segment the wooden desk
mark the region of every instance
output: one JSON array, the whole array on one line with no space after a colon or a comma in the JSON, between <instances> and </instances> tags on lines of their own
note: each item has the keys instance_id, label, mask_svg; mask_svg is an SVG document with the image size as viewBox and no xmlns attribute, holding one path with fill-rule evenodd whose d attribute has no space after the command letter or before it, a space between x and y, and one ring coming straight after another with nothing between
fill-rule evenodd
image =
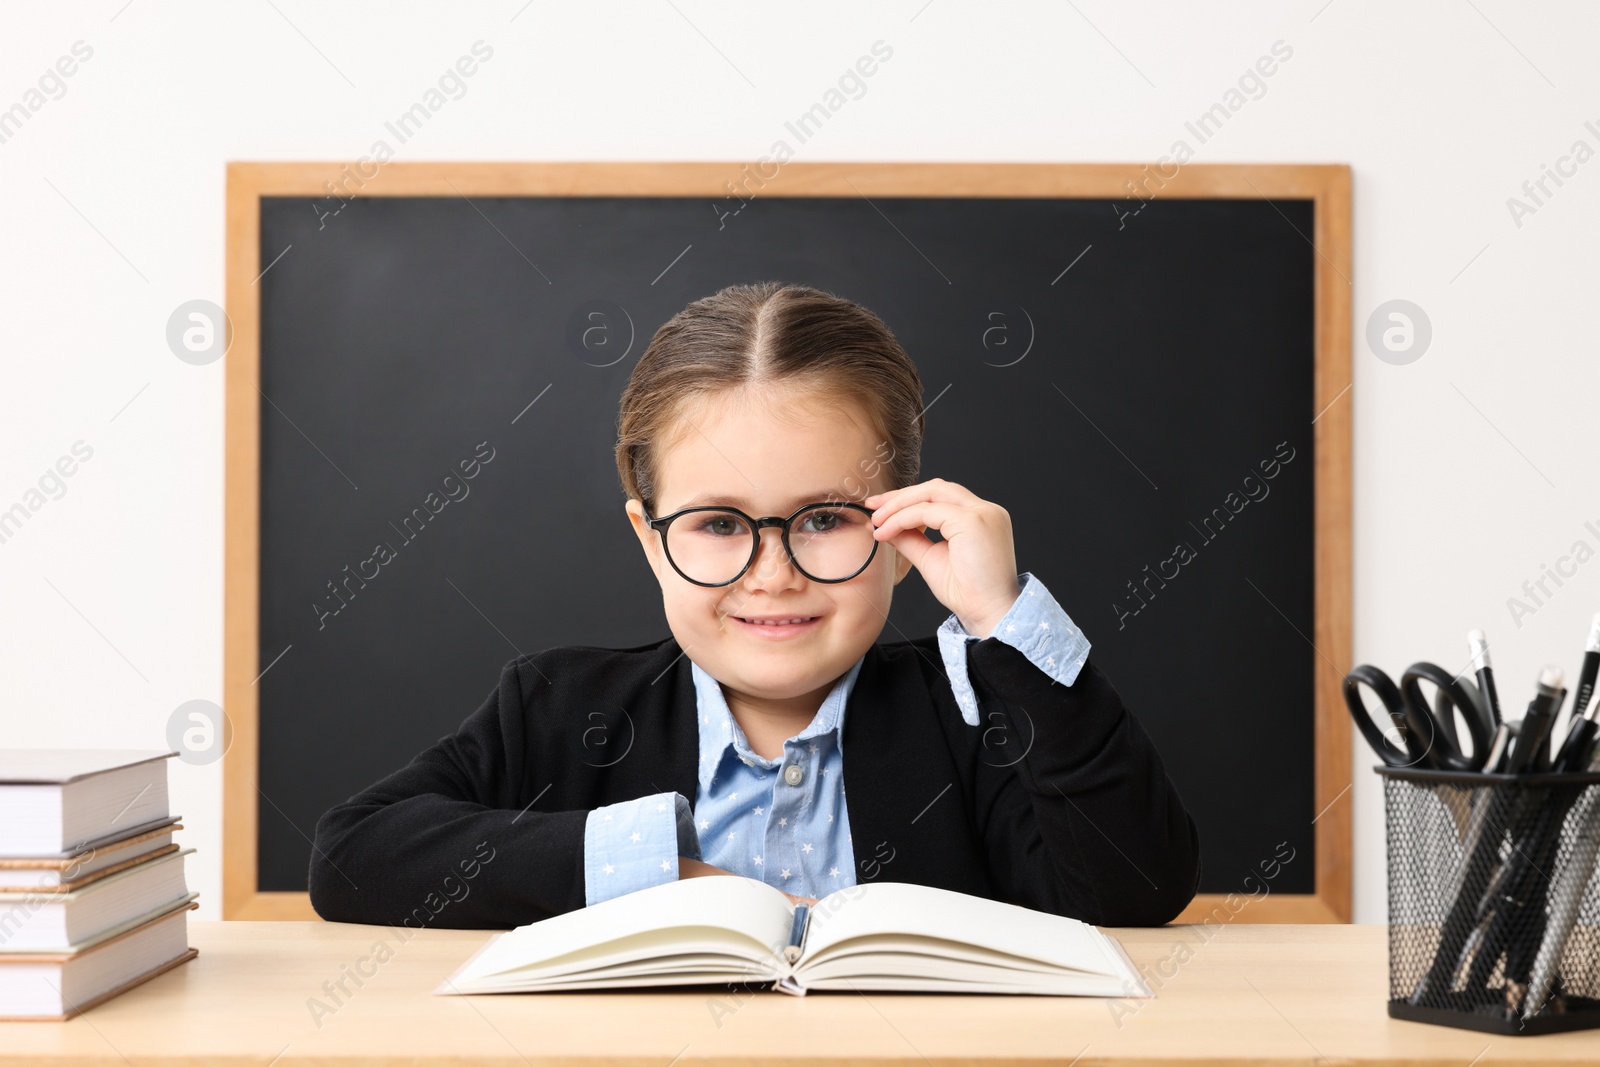
<instances>
[{"instance_id":1,"label":"wooden desk","mask_svg":"<svg viewBox=\"0 0 1600 1067\"><path fill-rule=\"evenodd\" d=\"M252 1065L437 1063L515 1065L595 1064L665 1067L699 1062L812 1064L1124 1064L1319 1063L1327 1061L1464 1067L1496 1064L1600 1060L1600 1032L1512 1038L1392 1020L1385 1015L1385 929L1380 926L1225 926L1205 942L1192 926L1115 931L1136 963L1163 984L1156 999L1142 1002L1053 997L814 993L802 998L767 991L736 996L713 990L445 997L429 993L485 940L485 932L425 930L402 944L390 928L303 922L193 922L190 938L200 957L67 1023L0 1023L0 1064L248 1064ZM342 979L352 995L329 995L323 984Z\"/></svg>"}]
</instances>

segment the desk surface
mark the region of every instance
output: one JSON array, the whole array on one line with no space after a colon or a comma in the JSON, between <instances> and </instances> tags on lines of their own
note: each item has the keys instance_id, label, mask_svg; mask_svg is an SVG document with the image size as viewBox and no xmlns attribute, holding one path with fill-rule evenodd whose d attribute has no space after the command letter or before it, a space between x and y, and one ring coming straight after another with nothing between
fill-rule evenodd
<instances>
[{"instance_id":1,"label":"desk surface","mask_svg":"<svg viewBox=\"0 0 1600 1067\"><path fill-rule=\"evenodd\" d=\"M200 957L66 1023L0 1023L0 1064L251 1064L258 1067L337 1062L343 1065L437 1062L507 1065L684 1065L695 1062L965 1064L1239 1063L1310 1064L1328 1061L1418 1065L1542 1064L1600 1059L1600 1032L1513 1038L1393 1020L1385 1015L1386 951L1384 926L1237 926L1114 930L1134 960L1161 988L1149 1002L1047 997L821 993L798 996L714 990L437 997L429 992L485 941L485 932L424 930L403 943L391 928L327 923L192 922L189 935Z\"/></svg>"}]
</instances>

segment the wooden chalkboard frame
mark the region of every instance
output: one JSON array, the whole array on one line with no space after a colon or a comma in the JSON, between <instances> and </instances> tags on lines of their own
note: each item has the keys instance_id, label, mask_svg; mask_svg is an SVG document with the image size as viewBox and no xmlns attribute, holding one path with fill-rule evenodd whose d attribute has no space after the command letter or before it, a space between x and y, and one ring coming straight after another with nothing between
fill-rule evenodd
<instances>
[{"instance_id":1,"label":"wooden chalkboard frame","mask_svg":"<svg viewBox=\"0 0 1600 1067\"><path fill-rule=\"evenodd\" d=\"M262 197L391 196L625 196L700 197L737 206L729 191L748 196L841 197L1101 198L1135 207L1134 198L1290 198L1314 200L1314 232L1305 236L1314 249L1314 475L1314 631L1308 638L1318 651L1314 702L1316 891L1251 898L1201 894L1181 915L1182 922L1349 922L1351 914L1351 727L1339 693L1342 676L1333 664L1351 662L1351 402L1351 174L1348 165L1192 164L786 163L769 179L738 163L386 163L369 177L344 163L238 163L227 166L226 302L233 333L226 370L224 697L234 739L223 760L223 915L225 919L300 920L317 918L305 892L261 892L257 887L259 719L257 703L260 535L260 216Z\"/></svg>"}]
</instances>

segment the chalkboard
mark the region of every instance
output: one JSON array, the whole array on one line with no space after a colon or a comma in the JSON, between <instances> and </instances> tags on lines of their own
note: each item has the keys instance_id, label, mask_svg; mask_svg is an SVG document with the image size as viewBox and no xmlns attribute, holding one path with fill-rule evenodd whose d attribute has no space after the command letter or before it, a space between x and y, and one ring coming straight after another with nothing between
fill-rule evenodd
<instances>
[{"instance_id":1,"label":"chalkboard","mask_svg":"<svg viewBox=\"0 0 1600 1067\"><path fill-rule=\"evenodd\" d=\"M1317 814L1330 793L1318 778L1317 531L1317 202L1313 196L1149 197L918 195L772 195L733 200L681 195L474 195L458 189L426 195L260 195L255 202L258 333L256 586L253 730L256 785L254 892L268 895L304 892L314 824L323 811L408 761L477 708L508 658L562 644L632 647L669 636L657 585L625 517L613 456L619 394L654 329L689 302L731 283L775 279L816 286L869 306L890 325L918 365L929 410L922 476L952 479L1011 511L1019 568L1037 574L1092 641L1094 655L1153 739L1202 834L1205 894L1251 894L1274 856L1273 894L1318 894ZM898 588L882 641L930 634L947 615L914 571Z\"/></svg>"}]
</instances>

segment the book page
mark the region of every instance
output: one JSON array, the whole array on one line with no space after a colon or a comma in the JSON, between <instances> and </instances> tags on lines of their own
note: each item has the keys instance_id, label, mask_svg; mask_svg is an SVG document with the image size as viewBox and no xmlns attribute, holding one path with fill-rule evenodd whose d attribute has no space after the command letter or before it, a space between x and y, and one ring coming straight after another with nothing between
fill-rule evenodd
<instances>
[{"instance_id":1,"label":"book page","mask_svg":"<svg viewBox=\"0 0 1600 1067\"><path fill-rule=\"evenodd\" d=\"M924 937L954 941L1059 967L1098 974L1114 974L1120 971L1103 946L1106 937L1088 923L970 895L909 883L865 883L837 891L819 901L810 921L802 966L855 949L904 949L926 952L930 946ZM845 943L868 937L870 942Z\"/></svg>"},{"instance_id":2,"label":"book page","mask_svg":"<svg viewBox=\"0 0 1600 1067\"><path fill-rule=\"evenodd\" d=\"M577 975L589 966L614 967L623 962L681 953L714 953L763 962L786 945L794 907L781 891L755 879L738 876L707 876L674 881L627 894L511 930L496 939L458 972L457 984L511 972L533 979L542 973Z\"/></svg>"},{"instance_id":3,"label":"book page","mask_svg":"<svg viewBox=\"0 0 1600 1067\"><path fill-rule=\"evenodd\" d=\"M945 959L941 956L865 952L808 966L798 971L798 980L808 989L890 989L899 991L1020 993L1117 997L1144 995L1126 979L1057 968L1039 971Z\"/></svg>"},{"instance_id":4,"label":"book page","mask_svg":"<svg viewBox=\"0 0 1600 1067\"><path fill-rule=\"evenodd\" d=\"M0 749L0 783L61 783L153 760L174 756L177 752L157 750L37 749Z\"/></svg>"}]
</instances>

